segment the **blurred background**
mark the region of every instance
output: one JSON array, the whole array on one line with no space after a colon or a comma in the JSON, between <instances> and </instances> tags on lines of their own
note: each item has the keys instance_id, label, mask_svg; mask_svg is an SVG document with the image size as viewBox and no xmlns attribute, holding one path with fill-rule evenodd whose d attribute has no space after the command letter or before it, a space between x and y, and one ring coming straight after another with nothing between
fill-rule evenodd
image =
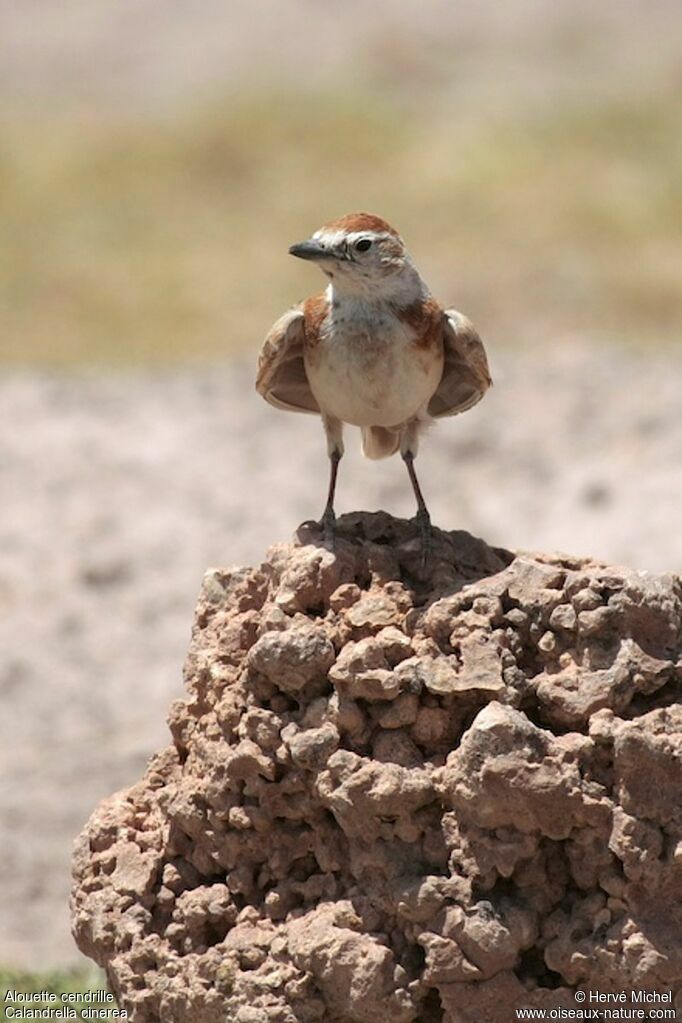
<instances>
[{"instance_id":1,"label":"blurred background","mask_svg":"<svg viewBox=\"0 0 682 1023\"><path fill-rule=\"evenodd\" d=\"M314 268L289 258L287 248L329 219L354 210L376 211L398 227L436 297L470 315L486 341L496 387L473 412L435 427L424 444L420 473L436 524L464 528L506 547L563 549L654 571L681 570L682 428L682 240L682 8L676 0L507 0L346 1L300 0L165 1L137 0L0 0L0 628L0 971L78 967L67 908L71 842L100 798L137 780L149 755L167 741L167 703L182 692L181 669L201 574L208 565L250 562L322 509L328 468L318 422L273 411L253 391L254 361L263 335L285 308L324 285ZM401 462L363 463L353 436L341 472L338 511L381 507L404 516L414 512Z\"/></svg>"}]
</instances>

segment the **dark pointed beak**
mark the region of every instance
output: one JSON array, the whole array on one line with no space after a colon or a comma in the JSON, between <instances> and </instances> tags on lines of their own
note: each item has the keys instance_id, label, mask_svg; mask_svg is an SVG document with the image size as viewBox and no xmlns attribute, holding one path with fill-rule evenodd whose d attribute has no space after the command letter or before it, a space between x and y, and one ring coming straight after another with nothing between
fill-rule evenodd
<instances>
[{"instance_id":1,"label":"dark pointed beak","mask_svg":"<svg viewBox=\"0 0 682 1023\"><path fill-rule=\"evenodd\" d=\"M317 241L313 240L309 240L303 242L297 243L291 246L288 251L292 255L305 260L314 260L334 258L334 254Z\"/></svg>"}]
</instances>

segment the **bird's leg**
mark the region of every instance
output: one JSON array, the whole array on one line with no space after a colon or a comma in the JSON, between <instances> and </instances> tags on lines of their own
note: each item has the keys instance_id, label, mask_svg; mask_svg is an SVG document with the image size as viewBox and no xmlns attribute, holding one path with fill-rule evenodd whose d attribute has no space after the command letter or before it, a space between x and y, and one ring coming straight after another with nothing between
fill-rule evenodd
<instances>
[{"instance_id":1,"label":"bird's leg","mask_svg":"<svg viewBox=\"0 0 682 1023\"><path fill-rule=\"evenodd\" d=\"M401 455L406 465L417 504L417 511L416 520L420 532L422 551L422 566L426 567L431 550L432 535L430 515L424 499L416 473L414 465L417 443L417 434L418 424L414 423L408 427L407 434L401 446Z\"/></svg>"},{"instance_id":2,"label":"bird's leg","mask_svg":"<svg viewBox=\"0 0 682 1023\"><path fill-rule=\"evenodd\" d=\"M341 421L325 416L323 422L327 439L328 453L330 461L330 475L327 501L320 524L323 531L325 542L334 543L336 518L334 510L334 500L339 466L344 450L342 434L343 429Z\"/></svg>"},{"instance_id":3,"label":"bird's leg","mask_svg":"<svg viewBox=\"0 0 682 1023\"><path fill-rule=\"evenodd\" d=\"M338 470L338 468L341 458L341 453L335 450L330 453L330 476L327 502L320 523L326 541L333 542L334 539L336 518L334 510L334 500Z\"/></svg>"}]
</instances>

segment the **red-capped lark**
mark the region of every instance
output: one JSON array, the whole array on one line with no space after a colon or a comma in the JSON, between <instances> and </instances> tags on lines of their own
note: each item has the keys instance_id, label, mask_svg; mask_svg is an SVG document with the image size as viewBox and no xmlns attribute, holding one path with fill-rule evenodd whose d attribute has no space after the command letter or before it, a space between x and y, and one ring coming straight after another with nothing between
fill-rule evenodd
<instances>
[{"instance_id":1,"label":"red-capped lark","mask_svg":"<svg viewBox=\"0 0 682 1023\"><path fill-rule=\"evenodd\" d=\"M453 309L443 309L432 296L395 229L378 216L357 212L325 224L308 240L290 246L291 255L315 262L330 281L325 291L298 304L279 319L267 335L260 354L256 386L259 393L276 408L321 415L331 466L327 503L320 523L326 540L334 539L334 500L338 469L343 453L343 424L360 427L364 456L376 460L400 452L408 471L417 504L417 522L421 531L423 560L427 560L431 530L430 517L414 468L421 433L431 420L468 410L481 399L491 383L484 346L469 319Z\"/></svg>"}]
</instances>

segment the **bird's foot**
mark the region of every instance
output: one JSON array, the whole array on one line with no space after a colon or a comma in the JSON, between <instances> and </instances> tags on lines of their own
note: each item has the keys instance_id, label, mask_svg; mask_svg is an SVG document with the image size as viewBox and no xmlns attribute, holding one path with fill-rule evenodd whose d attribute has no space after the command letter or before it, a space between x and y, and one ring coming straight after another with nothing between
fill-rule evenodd
<instances>
[{"instance_id":1,"label":"bird's foot","mask_svg":"<svg viewBox=\"0 0 682 1023\"><path fill-rule=\"evenodd\" d=\"M416 515L415 519L419 532L421 544L421 563L422 571L426 569L429 563L431 557L433 544L433 537L431 521L428 511L424 508L419 510Z\"/></svg>"},{"instance_id":2,"label":"bird's foot","mask_svg":"<svg viewBox=\"0 0 682 1023\"><path fill-rule=\"evenodd\" d=\"M333 508L326 507L322 517L318 524L323 534L324 541L333 548L335 543L336 531L336 516Z\"/></svg>"}]
</instances>

